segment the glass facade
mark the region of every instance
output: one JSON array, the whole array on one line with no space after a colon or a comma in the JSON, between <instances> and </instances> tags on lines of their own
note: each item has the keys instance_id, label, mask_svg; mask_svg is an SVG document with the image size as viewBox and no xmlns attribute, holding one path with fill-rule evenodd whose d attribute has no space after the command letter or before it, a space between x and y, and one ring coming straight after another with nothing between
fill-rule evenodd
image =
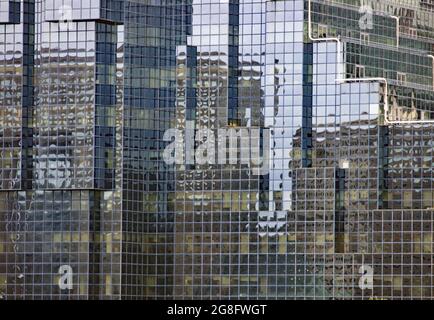
<instances>
[{"instance_id":1,"label":"glass facade","mask_svg":"<svg viewBox=\"0 0 434 320\"><path fill-rule=\"evenodd\" d=\"M434 3L422 0L360 1L356 0L0 0L0 299L432 299L434 295L433 242L434 204L433 160L434 150ZM262 172L253 172L251 163L241 159L246 152L253 159L255 146L262 157ZM167 151L172 142L188 150L176 162L167 161ZM181 133L167 139L170 129Z\"/></svg>"}]
</instances>

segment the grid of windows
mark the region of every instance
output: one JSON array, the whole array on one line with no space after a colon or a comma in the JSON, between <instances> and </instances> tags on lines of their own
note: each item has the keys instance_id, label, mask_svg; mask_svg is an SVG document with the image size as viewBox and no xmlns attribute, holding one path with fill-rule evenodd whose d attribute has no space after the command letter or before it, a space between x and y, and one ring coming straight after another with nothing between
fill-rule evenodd
<instances>
[{"instance_id":1,"label":"grid of windows","mask_svg":"<svg viewBox=\"0 0 434 320\"><path fill-rule=\"evenodd\" d=\"M372 25L363 21L362 0L160 0L20 0L0 3L0 299L407 299L433 298L433 124L424 121L434 120L433 61L433 7L426 1L373 1ZM266 172L256 176L239 157L243 149L231 144L225 155L239 158L229 163L195 162L168 164L163 153L170 142L163 136L168 128L182 131L183 144L191 133L196 150L205 140L199 130L261 130L260 151L270 157ZM61 269L66 266L72 269L72 287L62 285ZM411 125L399 121L420 121Z\"/></svg>"},{"instance_id":2,"label":"grid of windows","mask_svg":"<svg viewBox=\"0 0 434 320\"><path fill-rule=\"evenodd\" d=\"M3 1L0 1L0 24L16 24L20 23L20 8L21 6L20 1L5 0L1 0Z\"/></svg>"}]
</instances>

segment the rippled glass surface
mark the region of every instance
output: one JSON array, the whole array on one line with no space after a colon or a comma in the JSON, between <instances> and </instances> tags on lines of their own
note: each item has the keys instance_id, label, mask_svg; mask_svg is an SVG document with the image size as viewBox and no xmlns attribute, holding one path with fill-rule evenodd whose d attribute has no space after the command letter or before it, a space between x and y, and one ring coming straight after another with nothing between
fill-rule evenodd
<instances>
[{"instance_id":1,"label":"rippled glass surface","mask_svg":"<svg viewBox=\"0 0 434 320\"><path fill-rule=\"evenodd\" d=\"M221 0L91 0L0 1L0 299L412 299L433 299L433 123L434 118L433 61L433 6L426 1L374 1L373 28L364 28L359 11L361 0L311 0L312 23L309 29L309 1ZM240 136L240 145L228 143L218 155L232 159L225 163L199 160L198 154L190 154L180 162L167 163L164 152L171 143L164 136L169 128L181 131L178 147L194 136L190 146L198 148L207 140L199 134L204 129L225 134L234 129ZM259 129L256 144L269 161L261 175L253 174L250 166L238 158L247 148L241 144L241 135ZM392 16L400 16L399 38L396 34L396 23ZM70 284L62 270L72 273ZM213 151L205 147L207 156Z\"/></svg>"}]
</instances>

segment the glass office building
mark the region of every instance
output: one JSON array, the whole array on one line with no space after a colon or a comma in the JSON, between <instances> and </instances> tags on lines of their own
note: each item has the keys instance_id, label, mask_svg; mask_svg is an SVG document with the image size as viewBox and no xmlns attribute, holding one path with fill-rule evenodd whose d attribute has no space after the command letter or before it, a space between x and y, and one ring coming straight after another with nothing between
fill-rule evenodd
<instances>
[{"instance_id":1,"label":"glass office building","mask_svg":"<svg viewBox=\"0 0 434 320\"><path fill-rule=\"evenodd\" d=\"M0 299L432 299L434 295L433 239L434 227L434 1L427 0L0 0ZM252 160L255 149L262 159L262 171L253 170ZM183 155L166 151L174 144L185 148ZM177 162L168 161L167 155L176 154ZM180 135L166 135L173 129ZM247 149L249 161L242 161Z\"/></svg>"}]
</instances>

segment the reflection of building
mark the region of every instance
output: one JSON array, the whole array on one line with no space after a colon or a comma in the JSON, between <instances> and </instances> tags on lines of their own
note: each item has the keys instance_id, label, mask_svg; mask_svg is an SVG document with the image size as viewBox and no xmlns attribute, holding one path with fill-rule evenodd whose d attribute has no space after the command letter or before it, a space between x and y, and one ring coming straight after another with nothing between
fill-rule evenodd
<instances>
[{"instance_id":1,"label":"reflection of building","mask_svg":"<svg viewBox=\"0 0 434 320\"><path fill-rule=\"evenodd\" d=\"M433 54L432 7L430 1L376 1L374 5L373 29L359 27L359 1L334 1L312 0L312 37L323 40L311 41L308 36L308 1L198 0L135 1L111 0L73 1L70 8L67 0L12 0L0 2L0 299L135 299L278 298L295 299L397 299L433 298L433 128L433 123L387 125L385 119L396 121L434 121L433 62L427 53ZM268 175L255 176L245 164L166 164L163 158L164 133L168 128L185 129L270 128L269 148L270 162ZM73 269L73 290L60 290L58 269L67 264ZM345 78L386 78L388 91L382 81L335 82L343 69ZM372 270L373 288L360 288L363 270ZM62 11L71 9L69 22L58 16L61 5ZM391 16L400 16L400 36L397 44L396 21ZM342 40L338 44L325 38L338 36Z\"/></svg>"},{"instance_id":2,"label":"reflection of building","mask_svg":"<svg viewBox=\"0 0 434 320\"><path fill-rule=\"evenodd\" d=\"M162 222L172 219L162 204L167 198L169 172L159 173L156 168L165 166L158 158L159 138L169 126L175 98L173 60L167 58L175 53L176 46L185 43L185 33L180 26L187 25L187 4L159 6L120 0L90 1L23 0L0 2L0 132L1 138L0 191L0 299L111 299L143 297L167 279L160 268L161 259L171 259L154 254L157 239L171 240L164 232L170 232ZM60 290L58 268L66 265L73 269L73 289Z\"/></svg>"},{"instance_id":3,"label":"reflection of building","mask_svg":"<svg viewBox=\"0 0 434 320\"><path fill-rule=\"evenodd\" d=\"M416 216L420 212L432 212L432 187L428 185L430 168L426 161L432 161L430 150L431 125L384 126L382 111L384 107L384 87L377 83L337 84L336 45L324 43L306 44L308 35L303 34L302 1L291 2L281 1L257 4L256 12L267 10L267 15L263 15L267 35L256 36L257 44L248 32L239 32L239 62L256 55L252 48L265 53L265 63L262 59L263 123L273 129L272 146L272 165L270 175L252 184L241 168L194 168L187 172L180 168L177 193L176 256L175 297L204 297L371 298L431 297L430 273L417 280L405 269L400 276L387 265L390 253L377 248L378 236L389 232L386 225L377 224L390 209L411 209ZM393 24L380 13L374 21L382 27L361 35L357 20L348 22L348 17L353 16L358 7L339 8L348 15L341 21L340 15L332 18L321 12L329 12L324 2L318 1L313 4L313 35L334 36L339 33L345 45L347 77L386 77L389 81L389 103L391 111L387 118L394 120L429 120L433 118L431 103L433 98L431 70L412 65L413 55L420 56L420 61L432 69L425 55L404 49L399 51L401 65L388 65L397 56ZM374 290L359 289L360 266L372 267ZM240 2L240 30L254 30L255 24L243 26L241 21L252 21L249 1ZM412 249L405 251L396 246L395 255L412 257ZM401 46L413 47L412 40L403 35ZM397 289L399 282L409 282L411 289ZM239 102L246 98L243 88L237 91ZM196 47L197 62L201 64L200 53L202 48ZM412 190L404 187L407 183L420 185ZM416 160L405 169L407 157ZM398 8L395 14L415 10ZM402 228L409 228L410 221L402 221ZM205 22L196 30L208 30ZM204 117L197 116L197 126ZM428 226L432 221L420 219ZM419 41L421 47L427 46L424 41ZM409 141L405 149L403 138ZM391 280L395 286L391 292ZM415 15L405 13L407 18Z\"/></svg>"}]
</instances>

